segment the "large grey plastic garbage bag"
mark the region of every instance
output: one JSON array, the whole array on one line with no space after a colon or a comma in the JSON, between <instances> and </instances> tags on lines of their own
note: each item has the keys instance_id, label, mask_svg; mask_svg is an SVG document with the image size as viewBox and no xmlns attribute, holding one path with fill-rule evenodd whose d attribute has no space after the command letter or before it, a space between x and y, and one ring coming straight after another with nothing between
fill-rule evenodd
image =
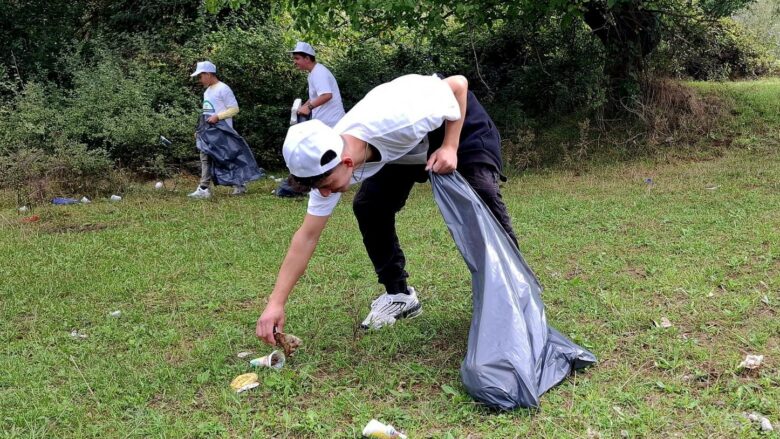
<instances>
[{"instance_id":1,"label":"large grey plastic garbage bag","mask_svg":"<svg viewBox=\"0 0 780 439\"><path fill-rule=\"evenodd\" d=\"M542 288L532 271L499 223L466 181L457 173L445 175L430 174L435 199L447 225L472 275L473 313L466 355L461 366L461 376L464 386L472 397L489 406L507 410L519 407L538 407L543 393L559 383L575 369L585 367L596 362L595 356L547 325L544 308L540 295Z\"/></svg>"},{"instance_id":2,"label":"large grey plastic garbage bag","mask_svg":"<svg viewBox=\"0 0 780 439\"><path fill-rule=\"evenodd\" d=\"M204 117L200 117L196 132L196 148L213 159L212 174L215 184L230 186L240 185L264 177L264 169L259 168L253 155L247 143L235 130L222 120L213 125L206 122Z\"/></svg>"}]
</instances>

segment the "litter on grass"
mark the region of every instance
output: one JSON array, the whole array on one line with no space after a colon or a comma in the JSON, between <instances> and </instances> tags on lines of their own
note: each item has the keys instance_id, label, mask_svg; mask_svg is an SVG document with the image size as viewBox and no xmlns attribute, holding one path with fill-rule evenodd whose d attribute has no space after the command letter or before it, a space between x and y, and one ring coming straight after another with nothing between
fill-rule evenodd
<instances>
[{"instance_id":1,"label":"litter on grass","mask_svg":"<svg viewBox=\"0 0 780 439\"><path fill-rule=\"evenodd\" d=\"M275 369L280 369L284 366L285 362L285 355L281 352L275 350L268 355L254 359L250 361L250 365L257 367L267 367Z\"/></svg>"},{"instance_id":2,"label":"litter on grass","mask_svg":"<svg viewBox=\"0 0 780 439\"><path fill-rule=\"evenodd\" d=\"M164 187L164 183L162 181L158 181L155 185L154 187L158 190L163 188Z\"/></svg>"},{"instance_id":3,"label":"litter on grass","mask_svg":"<svg viewBox=\"0 0 780 439\"><path fill-rule=\"evenodd\" d=\"M774 430L773 426L769 419L754 412L747 415L747 418L751 421L755 423L759 423L760 427L762 431L769 432Z\"/></svg>"},{"instance_id":4,"label":"litter on grass","mask_svg":"<svg viewBox=\"0 0 780 439\"><path fill-rule=\"evenodd\" d=\"M22 206L18 208L18 211L21 213L27 212L30 209L26 206Z\"/></svg>"},{"instance_id":5,"label":"litter on grass","mask_svg":"<svg viewBox=\"0 0 780 439\"><path fill-rule=\"evenodd\" d=\"M56 197L51 200L52 204L57 205L63 205L78 204L80 201L76 199L72 198L58 197Z\"/></svg>"},{"instance_id":6,"label":"litter on grass","mask_svg":"<svg viewBox=\"0 0 780 439\"><path fill-rule=\"evenodd\" d=\"M91 203L91 200L85 196L81 198L80 202L83 204L87 204Z\"/></svg>"},{"instance_id":7,"label":"litter on grass","mask_svg":"<svg viewBox=\"0 0 780 439\"><path fill-rule=\"evenodd\" d=\"M258 377L257 373L246 373L238 376L231 381L230 386L236 393L241 393L245 391L249 390L255 387L259 386Z\"/></svg>"},{"instance_id":8,"label":"litter on grass","mask_svg":"<svg viewBox=\"0 0 780 439\"><path fill-rule=\"evenodd\" d=\"M659 322L654 322L658 328L659 327L666 329L669 328L673 326L669 319L666 317L662 317Z\"/></svg>"},{"instance_id":9,"label":"litter on grass","mask_svg":"<svg viewBox=\"0 0 780 439\"><path fill-rule=\"evenodd\" d=\"M373 419L363 428L362 435L367 438L378 439L407 439L406 435L399 432L391 425L386 425L375 419Z\"/></svg>"},{"instance_id":10,"label":"litter on grass","mask_svg":"<svg viewBox=\"0 0 780 439\"><path fill-rule=\"evenodd\" d=\"M284 351L285 357L291 357L294 353L302 344L302 340L299 338L291 334L287 334L279 332L273 333L277 345L281 347Z\"/></svg>"},{"instance_id":11,"label":"litter on grass","mask_svg":"<svg viewBox=\"0 0 780 439\"><path fill-rule=\"evenodd\" d=\"M21 221L23 223L32 223L40 221L40 217L37 215L31 215L33 216L22 218Z\"/></svg>"},{"instance_id":12,"label":"litter on grass","mask_svg":"<svg viewBox=\"0 0 780 439\"><path fill-rule=\"evenodd\" d=\"M250 351L244 351L237 353L237 357L241 359L245 358L252 354L252 352Z\"/></svg>"},{"instance_id":13,"label":"litter on grass","mask_svg":"<svg viewBox=\"0 0 780 439\"><path fill-rule=\"evenodd\" d=\"M83 333L78 330L74 329L70 334L70 338L71 337L74 339L84 339L88 338L88 335Z\"/></svg>"},{"instance_id":14,"label":"litter on grass","mask_svg":"<svg viewBox=\"0 0 780 439\"><path fill-rule=\"evenodd\" d=\"M109 313L110 316L114 318L117 318L121 316L121 312L120 310L116 310L114 311Z\"/></svg>"},{"instance_id":15,"label":"litter on grass","mask_svg":"<svg viewBox=\"0 0 780 439\"><path fill-rule=\"evenodd\" d=\"M122 197L117 195L112 195L110 198L111 201L118 201L122 200Z\"/></svg>"},{"instance_id":16,"label":"litter on grass","mask_svg":"<svg viewBox=\"0 0 780 439\"><path fill-rule=\"evenodd\" d=\"M745 359L741 362L739 366L740 368L753 370L758 368L762 365L764 357L763 355L747 355Z\"/></svg>"}]
</instances>

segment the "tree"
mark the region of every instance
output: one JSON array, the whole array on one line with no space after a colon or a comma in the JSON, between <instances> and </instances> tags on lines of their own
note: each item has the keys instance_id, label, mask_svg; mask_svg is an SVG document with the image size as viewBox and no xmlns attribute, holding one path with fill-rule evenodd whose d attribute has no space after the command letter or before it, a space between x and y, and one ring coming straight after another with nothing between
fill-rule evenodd
<instances>
[{"instance_id":1,"label":"tree","mask_svg":"<svg viewBox=\"0 0 780 439\"><path fill-rule=\"evenodd\" d=\"M510 22L532 26L543 18L553 16L561 17L563 25L569 25L578 20L585 23L604 46L607 58L604 70L610 81L610 97L614 101L638 91L638 77L644 68L646 59L656 47L664 32L674 29L673 23L714 20L729 15L756 0L518 0L511 1L491 0L462 0L455 2L440 0L278 0L274 5L275 10L288 12L300 28L312 34L334 36L345 26L364 31L379 32L405 27L429 35L440 31L446 26L464 26L472 28L490 28L501 23ZM239 7L250 0L206 0L207 7L215 12L225 7Z\"/></svg>"}]
</instances>

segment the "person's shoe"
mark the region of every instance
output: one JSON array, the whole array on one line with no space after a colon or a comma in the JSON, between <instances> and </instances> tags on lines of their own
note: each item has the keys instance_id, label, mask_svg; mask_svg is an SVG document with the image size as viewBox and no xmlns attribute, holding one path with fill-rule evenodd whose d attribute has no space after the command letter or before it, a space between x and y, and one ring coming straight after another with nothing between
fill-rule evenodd
<instances>
[{"instance_id":1,"label":"person's shoe","mask_svg":"<svg viewBox=\"0 0 780 439\"><path fill-rule=\"evenodd\" d=\"M211 194L209 188L205 188L205 189L198 186L198 188L193 192L187 195L189 197L197 199L206 199L210 198Z\"/></svg>"},{"instance_id":2,"label":"person's shoe","mask_svg":"<svg viewBox=\"0 0 780 439\"><path fill-rule=\"evenodd\" d=\"M247 189L245 185L240 185L238 186L234 186L231 195L235 196L239 195L243 195L246 193Z\"/></svg>"},{"instance_id":3,"label":"person's shoe","mask_svg":"<svg viewBox=\"0 0 780 439\"><path fill-rule=\"evenodd\" d=\"M422 311L421 305L417 297L416 291L412 287L408 287L409 294L383 294L373 301L371 305L371 310L369 314L361 324L361 329L379 329L385 326L394 324L398 319L407 318L412 318L420 315Z\"/></svg>"}]
</instances>

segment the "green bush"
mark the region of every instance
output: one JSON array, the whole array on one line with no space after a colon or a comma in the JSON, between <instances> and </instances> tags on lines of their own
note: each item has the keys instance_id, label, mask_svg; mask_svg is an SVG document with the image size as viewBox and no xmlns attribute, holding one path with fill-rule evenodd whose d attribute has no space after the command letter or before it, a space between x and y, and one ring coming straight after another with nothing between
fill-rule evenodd
<instances>
[{"instance_id":1,"label":"green bush","mask_svg":"<svg viewBox=\"0 0 780 439\"><path fill-rule=\"evenodd\" d=\"M731 19L722 19L715 22L699 23L679 28L660 44L650 63L655 72L700 80L715 80L736 79L760 76L769 73L772 68L774 61L769 48L741 25Z\"/></svg>"}]
</instances>

